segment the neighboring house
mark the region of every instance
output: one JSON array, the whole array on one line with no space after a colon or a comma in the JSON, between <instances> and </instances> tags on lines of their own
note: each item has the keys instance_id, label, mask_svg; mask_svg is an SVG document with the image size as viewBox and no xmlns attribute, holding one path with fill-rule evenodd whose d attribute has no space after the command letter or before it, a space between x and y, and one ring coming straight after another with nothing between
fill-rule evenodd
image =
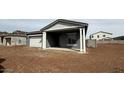
<instances>
[{"instance_id":1,"label":"neighboring house","mask_svg":"<svg viewBox=\"0 0 124 93\"><path fill-rule=\"evenodd\" d=\"M100 40L107 40L105 39L109 40L107 39L112 39L112 33L100 31L92 34L91 34L89 38L91 39Z\"/></svg>"},{"instance_id":2,"label":"neighboring house","mask_svg":"<svg viewBox=\"0 0 124 93\"><path fill-rule=\"evenodd\" d=\"M86 52L86 48L85 41L88 25L87 23L78 22L67 20L61 19L59 19L46 26L39 31L30 32L26 35L28 35L28 43L30 47L40 47L44 49L51 48L51 47L56 48L54 47L61 48L78 49L80 49L80 52Z\"/></svg>"},{"instance_id":3,"label":"neighboring house","mask_svg":"<svg viewBox=\"0 0 124 93\"><path fill-rule=\"evenodd\" d=\"M18 35L10 34L12 35L7 34L9 35L0 35L0 45L12 46L17 45L26 45L26 36L24 35Z\"/></svg>"}]
</instances>

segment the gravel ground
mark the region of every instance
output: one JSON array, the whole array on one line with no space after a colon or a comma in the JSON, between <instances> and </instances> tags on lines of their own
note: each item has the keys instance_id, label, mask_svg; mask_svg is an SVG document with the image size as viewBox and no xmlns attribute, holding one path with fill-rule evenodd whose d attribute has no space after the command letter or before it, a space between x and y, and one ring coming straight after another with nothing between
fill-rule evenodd
<instances>
[{"instance_id":1,"label":"gravel ground","mask_svg":"<svg viewBox=\"0 0 124 93\"><path fill-rule=\"evenodd\" d=\"M96 48L88 48L87 51L88 51L87 54L81 54L73 52L56 51L52 50L46 50L46 51L36 48L32 48L21 46L11 47L7 47L1 46L0 49L0 72L22 73L31 73L38 72L36 73L42 72L46 72L50 73L53 72L58 73L62 72L66 73L70 72L74 73L91 72L97 73L102 72L107 73L112 72L124 72L124 45L114 44L109 44L107 45L98 45L98 47Z\"/></svg>"}]
</instances>

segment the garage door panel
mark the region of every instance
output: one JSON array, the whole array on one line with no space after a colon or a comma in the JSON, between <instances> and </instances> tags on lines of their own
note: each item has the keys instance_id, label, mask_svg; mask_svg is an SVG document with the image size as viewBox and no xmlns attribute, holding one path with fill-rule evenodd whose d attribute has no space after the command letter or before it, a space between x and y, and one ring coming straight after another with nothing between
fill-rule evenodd
<instances>
[{"instance_id":1,"label":"garage door panel","mask_svg":"<svg viewBox=\"0 0 124 93\"><path fill-rule=\"evenodd\" d=\"M41 47L42 45L42 38L40 37L32 37L28 40L30 40L30 47Z\"/></svg>"}]
</instances>

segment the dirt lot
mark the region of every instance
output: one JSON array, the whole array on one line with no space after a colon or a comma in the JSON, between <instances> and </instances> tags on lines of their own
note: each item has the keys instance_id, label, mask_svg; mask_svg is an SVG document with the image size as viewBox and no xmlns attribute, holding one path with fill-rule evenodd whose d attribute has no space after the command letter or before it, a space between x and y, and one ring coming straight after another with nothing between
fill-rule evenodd
<instances>
[{"instance_id":1,"label":"dirt lot","mask_svg":"<svg viewBox=\"0 0 124 93\"><path fill-rule=\"evenodd\" d=\"M110 44L112 45L100 45L96 48L89 48L87 49L88 53L86 54L80 54L73 52L56 51L52 50L43 51L43 50L35 48L30 48L22 46L18 47L5 47L1 46L0 49L0 68L2 69L1 72L3 71L6 72L124 72L124 45L114 45Z\"/></svg>"}]
</instances>

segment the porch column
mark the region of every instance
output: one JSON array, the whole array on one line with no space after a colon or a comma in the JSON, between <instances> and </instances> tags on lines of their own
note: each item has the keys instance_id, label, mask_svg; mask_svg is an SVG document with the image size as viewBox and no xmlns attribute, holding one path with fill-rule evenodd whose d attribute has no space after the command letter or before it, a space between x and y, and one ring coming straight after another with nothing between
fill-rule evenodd
<instances>
[{"instance_id":1,"label":"porch column","mask_svg":"<svg viewBox=\"0 0 124 93\"><path fill-rule=\"evenodd\" d=\"M80 28L80 52L82 53L86 53L86 43L85 38L86 40L85 35L85 28Z\"/></svg>"},{"instance_id":2,"label":"porch column","mask_svg":"<svg viewBox=\"0 0 124 93\"><path fill-rule=\"evenodd\" d=\"M46 49L46 32L43 32L43 49Z\"/></svg>"},{"instance_id":3,"label":"porch column","mask_svg":"<svg viewBox=\"0 0 124 93\"><path fill-rule=\"evenodd\" d=\"M84 48L83 52L86 53L86 39L85 32L85 28L83 28L83 50Z\"/></svg>"},{"instance_id":4,"label":"porch column","mask_svg":"<svg viewBox=\"0 0 124 93\"><path fill-rule=\"evenodd\" d=\"M82 32L82 28L80 28L80 51L82 54L83 50L83 41L82 38L83 40Z\"/></svg>"}]
</instances>

